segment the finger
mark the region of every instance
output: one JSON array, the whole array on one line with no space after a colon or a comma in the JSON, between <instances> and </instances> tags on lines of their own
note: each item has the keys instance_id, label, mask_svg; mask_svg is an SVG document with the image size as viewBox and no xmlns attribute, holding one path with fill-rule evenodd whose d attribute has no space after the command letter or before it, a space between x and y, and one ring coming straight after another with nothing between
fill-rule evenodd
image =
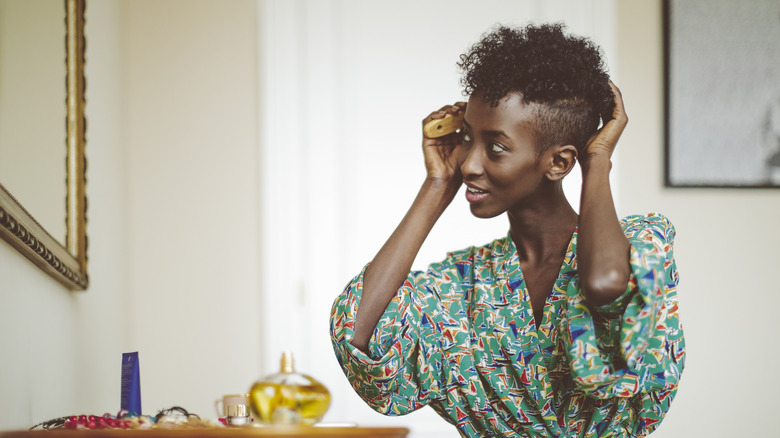
<instances>
[{"instance_id":1,"label":"finger","mask_svg":"<svg viewBox=\"0 0 780 438\"><path fill-rule=\"evenodd\" d=\"M613 95L613 99L615 104L611 119L605 121L604 125L589 138L588 144L592 146L596 146L602 149L609 149L611 151L616 145L623 131L627 124L628 120L625 110L621 92L617 86L610 80L608 82Z\"/></svg>"},{"instance_id":2,"label":"finger","mask_svg":"<svg viewBox=\"0 0 780 438\"><path fill-rule=\"evenodd\" d=\"M609 121L595 134L599 137L610 142L616 143L623 131L627 123L627 119L623 113L615 115L617 116Z\"/></svg>"},{"instance_id":3,"label":"finger","mask_svg":"<svg viewBox=\"0 0 780 438\"><path fill-rule=\"evenodd\" d=\"M459 111L459 107L455 105L449 105L449 104L442 107L437 111L435 112L440 113L445 113L445 114L449 113L453 113Z\"/></svg>"},{"instance_id":4,"label":"finger","mask_svg":"<svg viewBox=\"0 0 780 438\"><path fill-rule=\"evenodd\" d=\"M448 111L448 113L453 114L453 115L459 113L463 111L465 111L466 106L466 102L457 102L453 105L449 106Z\"/></svg>"},{"instance_id":5,"label":"finger","mask_svg":"<svg viewBox=\"0 0 780 438\"><path fill-rule=\"evenodd\" d=\"M612 91L615 104L615 108L613 110L612 119L618 119L627 118L621 91L614 83L610 78L609 85Z\"/></svg>"},{"instance_id":6,"label":"finger","mask_svg":"<svg viewBox=\"0 0 780 438\"><path fill-rule=\"evenodd\" d=\"M444 118L447 114L447 110L444 108L441 109L433 112L423 119L423 125L426 124L432 120L436 119L440 119Z\"/></svg>"}]
</instances>

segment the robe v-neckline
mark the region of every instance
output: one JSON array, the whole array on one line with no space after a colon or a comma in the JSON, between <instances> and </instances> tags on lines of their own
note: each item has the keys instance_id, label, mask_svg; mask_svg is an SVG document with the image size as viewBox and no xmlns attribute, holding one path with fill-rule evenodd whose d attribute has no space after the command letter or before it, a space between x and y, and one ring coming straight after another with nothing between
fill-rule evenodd
<instances>
[{"instance_id":1,"label":"robe v-neckline","mask_svg":"<svg viewBox=\"0 0 780 438\"><path fill-rule=\"evenodd\" d=\"M535 320L534 310L530 295L522 268L519 262L519 257L516 246L511 236L507 235L504 257L501 274L507 281L512 297L508 300L516 305L525 304L516 310L525 310L527 314L530 313L530 321L526 324L532 324L533 331L538 332L542 329L549 334L552 321L551 314L554 303L565 296L568 282L576 269L576 247L578 228L575 227L570 239L558 273L551 289L547 293L542 311L542 320L537 324ZM520 300L515 299L519 296Z\"/></svg>"}]
</instances>

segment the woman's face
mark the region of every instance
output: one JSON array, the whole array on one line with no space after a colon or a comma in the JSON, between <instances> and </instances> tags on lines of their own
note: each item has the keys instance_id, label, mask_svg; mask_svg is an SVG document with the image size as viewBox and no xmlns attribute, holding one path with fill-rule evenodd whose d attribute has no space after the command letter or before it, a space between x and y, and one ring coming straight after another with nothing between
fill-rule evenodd
<instances>
[{"instance_id":1,"label":"woman's face","mask_svg":"<svg viewBox=\"0 0 780 438\"><path fill-rule=\"evenodd\" d=\"M473 214L481 218L488 218L526 206L539 194L539 187L545 180L546 167L541 164L547 162L538 156L536 143L532 126L534 115L534 104L525 104L520 93L513 92L504 97L496 107L491 107L490 103L483 100L481 94L475 93L470 97L465 113L463 131L464 141L460 158L464 183L467 187L466 196Z\"/></svg>"}]
</instances>

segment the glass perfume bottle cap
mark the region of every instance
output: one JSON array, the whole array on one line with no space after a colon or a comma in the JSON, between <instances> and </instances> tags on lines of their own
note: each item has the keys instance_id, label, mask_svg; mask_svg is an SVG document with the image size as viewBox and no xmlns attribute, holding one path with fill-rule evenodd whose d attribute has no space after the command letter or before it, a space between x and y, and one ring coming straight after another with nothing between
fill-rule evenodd
<instances>
[{"instance_id":1,"label":"glass perfume bottle cap","mask_svg":"<svg viewBox=\"0 0 780 438\"><path fill-rule=\"evenodd\" d=\"M280 369L282 373L294 373L294 366L292 352L288 351L284 351L282 355L280 365Z\"/></svg>"}]
</instances>

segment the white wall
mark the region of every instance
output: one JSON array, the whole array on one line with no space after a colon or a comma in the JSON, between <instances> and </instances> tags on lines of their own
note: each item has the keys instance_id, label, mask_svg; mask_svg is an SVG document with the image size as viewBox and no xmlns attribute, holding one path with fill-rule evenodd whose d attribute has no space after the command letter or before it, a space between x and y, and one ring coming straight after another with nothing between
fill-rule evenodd
<instances>
[{"instance_id":1,"label":"white wall","mask_svg":"<svg viewBox=\"0 0 780 438\"><path fill-rule=\"evenodd\" d=\"M140 353L143 411L150 414L177 404L206 417L215 418L213 403L220 395L246 392L260 373L259 298L257 128L257 4L251 0L214 1L210 0L122 1L124 137L127 190L125 200L127 209L129 314L131 347Z\"/></svg>"}]
</instances>

